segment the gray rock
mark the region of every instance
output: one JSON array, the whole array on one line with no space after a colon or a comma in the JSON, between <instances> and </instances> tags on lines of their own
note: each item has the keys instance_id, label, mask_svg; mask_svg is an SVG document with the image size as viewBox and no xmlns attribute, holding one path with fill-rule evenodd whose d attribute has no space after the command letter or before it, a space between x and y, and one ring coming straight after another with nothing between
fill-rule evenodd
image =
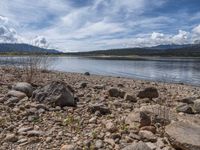
<instances>
[{"instance_id":1,"label":"gray rock","mask_svg":"<svg viewBox=\"0 0 200 150\"><path fill-rule=\"evenodd\" d=\"M121 89L115 88L111 88L108 90L109 96L114 97L119 97L124 98L124 97L126 93L125 92L120 90Z\"/></svg>"},{"instance_id":2,"label":"gray rock","mask_svg":"<svg viewBox=\"0 0 200 150\"><path fill-rule=\"evenodd\" d=\"M98 149L103 147L103 141L101 140L97 140L95 143L95 147L98 148Z\"/></svg>"},{"instance_id":3,"label":"gray rock","mask_svg":"<svg viewBox=\"0 0 200 150\"><path fill-rule=\"evenodd\" d=\"M195 113L200 113L200 99L198 99L194 101L193 110L194 108Z\"/></svg>"},{"instance_id":4,"label":"gray rock","mask_svg":"<svg viewBox=\"0 0 200 150\"><path fill-rule=\"evenodd\" d=\"M32 136L43 136L44 134L44 132L42 131L31 130L27 132L27 135L31 137Z\"/></svg>"},{"instance_id":5,"label":"gray rock","mask_svg":"<svg viewBox=\"0 0 200 150\"><path fill-rule=\"evenodd\" d=\"M32 130L34 128L30 127L20 127L22 128L18 129L17 133L18 131L18 134L23 134L27 132L28 131Z\"/></svg>"},{"instance_id":6,"label":"gray rock","mask_svg":"<svg viewBox=\"0 0 200 150\"><path fill-rule=\"evenodd\" d=\"M159 94L157 89L153 87L151 87L144 89L144 90L139 92L137 96L137 97L142 98L150 98L148 99L156 98L160 95Z\"/></svg>"},{"instance_id":7,"label":"gray rock","mask_svg":"<svg viewBox=\"0 0 200 150\"><path fill-rule=\"evenodd\" d=\"M24 93L29 97L31 97L32 96L33 88L29 83L23 82L19 82L15 84L12 86L13 91L14 90L19 91Z\"/></svg>"},{"instance_id":8,"label":"gray rock","mask_svg":"<svg viewBox=\"0 0 200 150\"><path fill-rule=\"evenodd\" d=\"M18 99L22 99L27 96L26 95L26 94L22 92L14 90L12 90L8 92L6 96L6 97L10 98L8 97L17 97Z\"/></svg>"},{"instance_id":9,"label":"gray rock","mask_svg":"<svg viewBox=\"0 0 200 150\"><path fill-rule=\"evenodd\" d=\"M4 140L7 142L13 142L13 143L18 141L18 139L16 135L14 134L7 134Z\"/></svg>"},{"instance_id":10,"label":"gray rock","mask_svg":"<svg viewBox=\"0 0 200 150\"><path fill-rule=\"evenodd\" d=\"M92 88L97 89L104 89L105 87L105 85L96 85Z\"/></svg>"},{"instance_id":11,"label":"gray rock","mask_svg":"<svg viewBox=\"0 0 200 150\"><path fill-rule=\"evenodd\" d=\"M179 112L188 113L189 114L193 114L193 112L192 107L185 103L183 103L181 104L176 107L176 111Z\"/></svg>"},{"instance_id":12,"label":"gray rock","mask_svg":"<svg viewBox=\"0 0 200 150\"><path fill-rule=\"evenodd\" d=\"M19 98L15 97L13 97L9 98L6 102L5 100L4 104L10 107L16 106L15 105L18 101L19 103Z\"/></svg>"},{"instance_id":13,"label":"gray rock","mask_svg":"<svg viewBox=\"0 0 200 150\"><path fill-rule=\"evenodd\" d=\"M137 102L136 96L135 98L134 96L127 93L126 93L124 98L126 101L133 102Z\"/></svg>"},{"instance_id":14,"label":"gray rock","mask_svg":"<svg viewBox=\"0 0 200 150\"><path fill-rule=\"evenodd\" d=\"M85 72L84 75L89 76L90 76L90 73L89 72Z\"/></svg>"},{"instance_id":15,"label":"gray rock","mask_svg":"<svg viewBox=\"0 0 200 150\"><path fill-rule=\"evenodd\" d=\"M137 143L134 143L122 149L123 150L152 150L147 146L148 145L143 142L141 141Z\"/></svg>"},{"instance_id":16,"label":"gray rock","mask_svg":"<svg viewBox=\"0 0 200 150\"><path fill-rule=\"evenodd\" d=\"M64 107L65 106L70 106L75 107L77 105L76 102L76 101L73 96L70 89L66 86L64 82L58 81L54 81L40 89L38 89L33 92L32 99L37 101L46 103L50 104L55 107L56 106Z\"/></svg>"},{"instance_id":17,"label":"gray rock","mask_svg":"<svg viewBox=\"0 0 200 150\"><path fill-rule=\"evenodd\" d=\"M143 139L147 141L154 142L158 141L157 140L157 137L151 132L146 130L142 130L140 131L139 132L139 136Z\"/></svg>"},{"instance_id":18,"label":"gray rock","mask_svg":"<svg viewBox=\"0 0 200 150\"><path fill-rule=\"evenodd\" d=\"M167 126L166 125L165 131L168 138L170 142L175 148L185 150L200 150L200 126L196 124L190 122L176 121L178 122L174 122Z\"/></svg>"},{"instance_id":19,"label":"gray rock","mask_svg":"<svg viewBox=\"0 0 200 150\"><path fill-rule=\"evenodd\" d=\"M87 82L81 82L80 84L80 88L84 88L87 87Z\"/></svg>"},{"instance_id":20,"label":"gray rock","mask_svg":"<svg viewBox=\"0 0 200 150\"><path fill-rule=\"evenodd\" d=\"M101 115L104 115L111 114L111 113L110 109L102 104L92 104L94 105L90 105L88 109L89 112L94 113L98 111L99 111Z\"/></svg>"},{"instance_id":21,"label":"gray rock","mask_svg":"<svg viewBox=\"0 0 200 150\"><path fill-rule=\"evenodd\" d=\"M195 102L193 101L197 99L193 97L189 97L187 98L186 98L178 100L180 102L189 104L193 104Z\"/></svg>"}]
</instances>

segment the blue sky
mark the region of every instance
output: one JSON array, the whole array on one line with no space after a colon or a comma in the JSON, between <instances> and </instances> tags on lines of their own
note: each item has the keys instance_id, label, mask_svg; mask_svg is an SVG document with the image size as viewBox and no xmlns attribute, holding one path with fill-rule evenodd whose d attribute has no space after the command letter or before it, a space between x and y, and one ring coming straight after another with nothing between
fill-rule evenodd
<instances>
[{"instance_id":1,"label":"blue sky","mask_svg":"<svg viewBox=\"0 0 200 150\"><path fill-rule=\"evenodd\" d=\"M0 0L0 42L15 43L27 43L43 47L54 48L64 51L83 51L115 48L128 47L138 47L153 46L161 44L182 44L195 43L200 41L200 0L14 0L10 1L6 0Z\"/></svg>"}]
</instances>

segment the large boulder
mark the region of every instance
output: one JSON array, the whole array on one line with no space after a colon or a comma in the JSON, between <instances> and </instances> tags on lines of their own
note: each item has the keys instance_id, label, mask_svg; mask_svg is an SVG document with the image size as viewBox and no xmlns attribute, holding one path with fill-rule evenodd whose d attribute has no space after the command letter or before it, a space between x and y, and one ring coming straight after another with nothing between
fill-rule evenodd
<instances>
[{"instance_id":1,"label":"large boulder","mask_svg":"<svg viewBox=\"0 0 200 150\"><path fill-rule=\"evenodd\" d=\"M134 143L122 149L123 150L150 150L152 149L148 147L146 143L145 145L145 143L141 141L137 143Z\"/></svg>"},{"instance_id":2,"label":"large boulder","mask_svg":"<svg viewBox=\"0 0 200 150\"><path fill-rule=\"evenodd\" d=\"M71 91L65 83L61 81L52 81L51 83L47 85L42 88L38 89L33 92L32 99L37 101L46 103L50 104L54 106L61 106L59 107L70 106L75 107L76 105L76 100L75 100Z\"/></svg>"},{"instance_id":3,"label":"large boulder","mask_svg":"<svg viewBox=\"0 0 200 150\"><path fill-rule=\"evenodd\" d=\"M12 90L19 91L24 93L29 97L31 97L32 96L33 88L31 84L24 82L17 82L19 83L15 83L12 87Z\"/></svg>"},{"instance_id":4,"label":"large boulder","mask_svg":"<svg viewBox=\"0 0 200 150\"><path fill-rule=\"evenodd\" d=\"M175 122L174 122L167 126L166 126L165 130L166 134L169 139L170 142L175 148L183 150L200 150L200 126L196 124L187 122L179 121Z\"/></svg>"},{"instance_id":5,"label":"large boulder","mask_svg":"<svg viewBox=\"0 0 200 150\"><path fill-rule=\"evenodd\" d=\"M150 98L148 99L157 98L159 95L158 90L157 89L153 87L148 87L150 88L146 88L138 93L137 97L142 98Z\"/></svg>"}]
</instances>

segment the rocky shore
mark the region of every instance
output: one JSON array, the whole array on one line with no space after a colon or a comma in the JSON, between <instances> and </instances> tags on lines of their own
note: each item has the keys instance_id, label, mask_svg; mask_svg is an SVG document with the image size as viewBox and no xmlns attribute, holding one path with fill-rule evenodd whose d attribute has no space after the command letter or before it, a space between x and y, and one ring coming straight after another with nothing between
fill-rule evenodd
<instances>
[{"instance_id":1,"label":"rocky shore","mask_svg":"<svg viewBox=\"0 0 200 150\"><path fill-rule=\"evenodd\" d=\"M34 79L31 83L26 83L23 74L19 76L12 68L0 68L0 150L96 150L176 150L200 150L200 87L189 86L185 85L153 82L121 78L92 75L89 73L82 74L74 73L66 73L43 71L38 72Z\"/></svg>"}]
</instances>

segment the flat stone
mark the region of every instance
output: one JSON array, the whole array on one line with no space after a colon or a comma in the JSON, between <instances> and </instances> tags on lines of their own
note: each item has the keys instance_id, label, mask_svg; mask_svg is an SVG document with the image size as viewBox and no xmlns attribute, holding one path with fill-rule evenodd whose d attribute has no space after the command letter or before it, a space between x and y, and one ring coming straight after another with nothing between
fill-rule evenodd
<instances>
[{"instance_id":1,"label":"flat stone","mask_svg":"<svg viewBox=\"0 0 200 150\"><path fill-rule=\"evenodd\" d=\"M167 126L166 125L165 131L168 137L171 144L176 148L178 148L184 150L200 150L200 126L196 124L187 122L179 121L175 122L174 122Z\"/></svg>"},{"instance_id":2,"label":"flat stone","mask_svg":"<svg viewBox=\"0 0 200 150\"><path fill-rule=\"evenodd\" d=\"M12 90L8 92L6 96L9 97L16 97L20 99L24 99L22 98L26 97L26 94L22 92L13 90Z\"/></svg>"}]
</instances>

